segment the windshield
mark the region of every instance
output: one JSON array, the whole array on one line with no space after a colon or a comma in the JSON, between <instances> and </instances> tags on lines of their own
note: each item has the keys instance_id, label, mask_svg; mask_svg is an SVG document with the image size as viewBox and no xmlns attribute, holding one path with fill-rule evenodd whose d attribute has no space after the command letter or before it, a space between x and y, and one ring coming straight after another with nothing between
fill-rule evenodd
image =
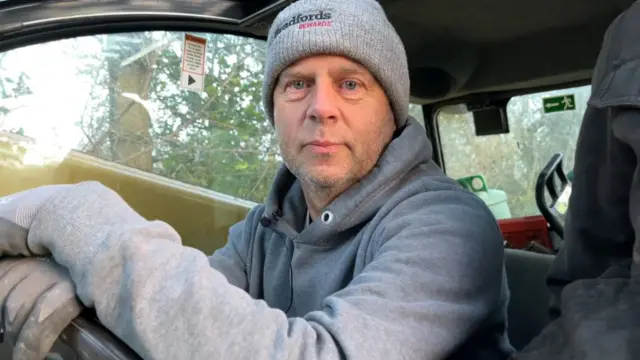
<instances>
[{"instance_id":1,"label":"windshield","mask_svg":"<svg viewBox=\"0 0 640 360\"><path fill-rule=\"evenodd\" d=\"M0 54L0 130L29 140L36 144L21 160L24 165L61 161L71 150L105 160L254 202L263 202L281 161L272 127L265 119L261 101L262 72L265 55L265 41L233 35L154 31L78 37L21 48ZM412 105L411 113L422 121L421 107Z\"/></svg>"},{"instance_id":2,"label":"windshield","mask_svg":"<svg viewBox=\"0 0 640 360\"><path fill-rule=\"evenodd\" d=\"M462 178L475 175L483 175L488 189L498 190L495 202L505 198L508 205L507 217L522 217L540 214L535 199L535 188L538 175L555 153L563 153L563 168L566 173L570 173L573 167L577 138L590 93L590 86L578 87L530 94L511 98L507 107L507 113L510 132L505 134L476 137L472 114L465 111L458 111L459 107L453 106L440 110L436 118L444 159L444 166L448 175L455 178Z\"/></svg>"}]
</instances>

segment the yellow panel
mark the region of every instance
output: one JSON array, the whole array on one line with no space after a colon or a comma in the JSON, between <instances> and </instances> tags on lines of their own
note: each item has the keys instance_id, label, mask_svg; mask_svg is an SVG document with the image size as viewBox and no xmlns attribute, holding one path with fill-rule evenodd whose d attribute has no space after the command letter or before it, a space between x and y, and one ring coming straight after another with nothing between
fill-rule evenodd
<instances>
[{"instance_id":1,"label":"yellow panel","mask_svg":"<svg viewBox=\"0 0 640 360\"><path fill-rule=\"evenodd\" d=\"M118 192L136 211L149 220L156 219L165 221L178 231L185 245L197 248L209 254L226 244L229 226L243 219L251 207L255 204L198 187L186 184L122 165L106 161L74 151L69 151L61 160L47 159L37 156L37 145L22 137L12 134L0 133L0 196L47 184L75 183L90 180L96 180Z\"/></svg>"}]
</instances>

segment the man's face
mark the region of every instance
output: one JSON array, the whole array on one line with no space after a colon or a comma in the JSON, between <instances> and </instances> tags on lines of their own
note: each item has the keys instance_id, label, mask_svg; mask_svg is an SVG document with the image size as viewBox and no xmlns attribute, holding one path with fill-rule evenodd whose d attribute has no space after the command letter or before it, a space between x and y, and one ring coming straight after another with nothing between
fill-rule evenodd
<instances>
[{"instance_id":1,"label":"man's face","mask_svg":"<svg viewBox=\"0 0 640 360\"><path fill-rule=\"evenodd\" d=\"M338 188L342 191L366 175L374 166L384 148L390 140L395 129L392 110L383 89L371 73L360 64L344 57L328 55L319 55L303 59L293 64L281 73L274 91L274 123L284 161L293 174L303 181L320 188Z\"/></svg>"}]
</instances>

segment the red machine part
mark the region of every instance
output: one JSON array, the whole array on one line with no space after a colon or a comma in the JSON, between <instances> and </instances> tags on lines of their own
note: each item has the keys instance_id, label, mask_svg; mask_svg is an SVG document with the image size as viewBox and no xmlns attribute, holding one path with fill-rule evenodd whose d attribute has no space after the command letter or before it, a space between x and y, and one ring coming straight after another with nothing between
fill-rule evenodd
<instances>
[{"instance_id":1,"label":"red machine part","mask_svg":"<svg viewBox=\"0 0 640 360\"><path fill-rule=\"evenodd\" d=\"M547 223L543 216L531 216L519 218L497 220L504 237L508 244L508 247L516 249L523 249L528 247L532 241L550 250L553 250L553 246L550 237Z\"/></svg>"}]
</instances>

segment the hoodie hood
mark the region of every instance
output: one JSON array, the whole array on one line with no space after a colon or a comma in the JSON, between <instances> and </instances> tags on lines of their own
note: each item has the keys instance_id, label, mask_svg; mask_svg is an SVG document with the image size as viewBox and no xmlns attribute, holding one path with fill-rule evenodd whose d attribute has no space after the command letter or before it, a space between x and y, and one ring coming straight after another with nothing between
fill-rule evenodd
<instances>
[{"instance_id":1,"label":"hoodie hood","mask_svg":"<svg viewBox=\"0 0 640 360\"><path fill-rule=\"evenodd\" d=\"M337 234L357 230L375 215L389 198L412 179L411 173L419 168L428 168L436 175L443 175L442 171L433 164L429 166L432 155L432 148L423 126L410 116L405 126L396 131L396 135L387 147L370 173L340 195L324 209L320 217L305 229L307 207L300 182L284 164L278 171L265 205L265 210L261 220L261 225L270 228L288 238L317 245L327 245L345 238ZM303 228L305 237L299 236Z\"/></svg>"}]
</instances>

